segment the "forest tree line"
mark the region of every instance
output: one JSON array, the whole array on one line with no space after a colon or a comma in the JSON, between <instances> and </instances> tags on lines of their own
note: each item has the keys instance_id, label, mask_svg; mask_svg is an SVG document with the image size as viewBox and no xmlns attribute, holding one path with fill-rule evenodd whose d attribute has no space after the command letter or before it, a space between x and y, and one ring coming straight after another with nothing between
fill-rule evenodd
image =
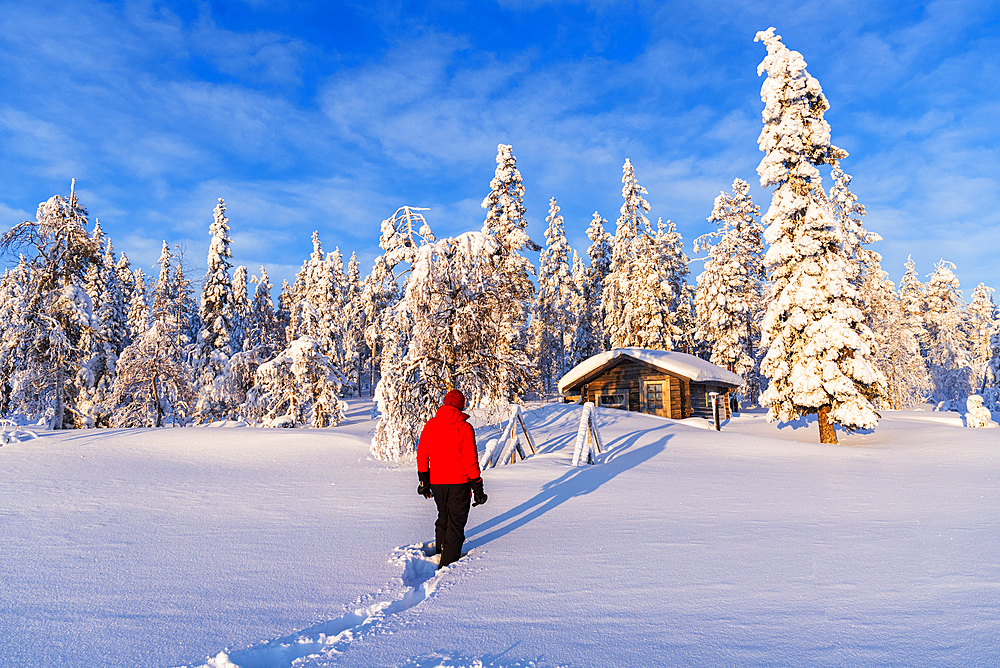
<instances>
[{"instance_id":1,"label":"forest tree line","mask_svg":"<svg viewBox=\"0 0 1000 668\"><path fill-rule=\"evenodd\" d=\"M374 389L381 414L371 448L376 455L391 460L411 453L420 428L450 388L460 386L473 406L501 413L510 403L553 394L560 377L581 360L609 348L635 346L692 353L743 375L742 401L767 405L770 419L789 420L812 412L820 415L821 438L830 439L834 423L849 429L874 427L878 411L931 400L951 409L977 391L1000 409L1000 325L992 289L980 283L965 303L952 263L941 260L924 283L911 260L897 288L870 246L881 238L862 227L864 212L841 165L847 153L832 144L824 113L829 105L800 55L784 46L772 30L757 34L769 50L764 62L761 186L775 188L763 217L741 178L716 198L709 219L717 228L691 244L704 268L692 284L682 238L673 222L649 221L650 207L629 159L623 165L621 209L613 235L596 211L586 232L591 244L583 254L569 247L558 202L551 198L543 244L526 234L524 187L511 146L500 143L481 230L438 240L420 209L404 206L381 223L380 254L364 278L356 256L325 252L315 232L312 253L291 284L284 281L275 304L267 271L252 277L243 265L234 269L224 200L214 209L205 277L192 283L184 255L164 241L155 277L133 267L77 199L74 188L39 205L35 220L15 225L0 241L13 261L0 280L0 413L59 428L166 426L234 419L269 426L336 426L344 418L344 399ZM819 168L826 165L832 185L825 191Z\"/></svg>"}]
</instances>

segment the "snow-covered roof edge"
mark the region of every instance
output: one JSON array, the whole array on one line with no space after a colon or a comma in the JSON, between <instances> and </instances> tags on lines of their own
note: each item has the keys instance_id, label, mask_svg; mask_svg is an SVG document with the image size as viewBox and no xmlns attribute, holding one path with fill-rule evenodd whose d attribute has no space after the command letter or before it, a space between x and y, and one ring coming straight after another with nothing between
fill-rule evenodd
<instances>
[{"instance_id":1,"label":"snow-covered roof edge","mask_svg":"<svg viewBox=\"0 0 1000 668\"><path fill-rule=\"evenodd\" d=\"M737 387L744 385L744 380L738 375L698 357L684 353L673 351L664 351L630 347L614 349L597 354L583 361L564 375L558 382L558 389L561 394L570 386L602 367L617 357L624 355L650 364L660 369L681 375L695 382L702 383L716 382Z\"/></svg>"}]
</instances>

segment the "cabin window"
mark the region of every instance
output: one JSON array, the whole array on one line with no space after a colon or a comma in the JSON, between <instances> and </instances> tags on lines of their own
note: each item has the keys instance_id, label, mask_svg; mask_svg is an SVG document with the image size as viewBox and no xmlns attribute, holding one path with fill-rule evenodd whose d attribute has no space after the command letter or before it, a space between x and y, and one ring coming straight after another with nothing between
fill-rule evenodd
<instances>
[{"instance_id":1,"label":"cabin window","mask_svg":"<svg viewBox=\"0 0 1000 668\"><path fill-rule=\"evenodd\" d=\"M615 391L600 394L598 401L598 406L602 407L611 408L628 409L628 393L626 390L620 391Z\"/></svg>"},{"instance_id":2,"label":"cabin window","mask_svg":"<svg viewBox=\"0 0 1000 668\"><path fill-rule=\"evenodd\" d=\"M651 412L663 409L663 383L645 383L646 395L646 404L647 410Z\"/></svg>"}]
</instances>

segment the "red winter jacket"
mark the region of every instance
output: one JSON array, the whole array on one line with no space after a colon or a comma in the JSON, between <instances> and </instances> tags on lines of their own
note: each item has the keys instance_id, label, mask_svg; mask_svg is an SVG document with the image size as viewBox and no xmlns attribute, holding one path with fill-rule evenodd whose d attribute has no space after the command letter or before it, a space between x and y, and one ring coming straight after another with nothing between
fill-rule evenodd
<instances>
[{"instance_id":1,"label":"red winter jacket","mask_svg":"<svg viewBox=\"0 0 1000 668\"><path fill-rule=\"evenodd\" d=\"M429 420L423 429L419 441L417 456L418 472L425 472L429 469L431 473L431 484L461 484L481 477L474 429L467 422L468 416L454 406L444 405L438 409L434 417Z\"/></svg>"}]
</instances>

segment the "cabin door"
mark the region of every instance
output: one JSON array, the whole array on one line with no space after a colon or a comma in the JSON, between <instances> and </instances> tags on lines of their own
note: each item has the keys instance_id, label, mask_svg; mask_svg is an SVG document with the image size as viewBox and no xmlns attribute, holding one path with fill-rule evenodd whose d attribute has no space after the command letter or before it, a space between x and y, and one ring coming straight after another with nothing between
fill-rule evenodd
<instances>
[{"instance_id":1,"label":"cabin door","mask_svg":"<svg viewBox=\"0 0 1000 668\"><path fill-rule=\"evenodd\" d=\"M664 407L669 405L669 395L668 382L666 379L656 380L642 381L641 390L641 402L643 412L660 416L669 417Z\"/></svg>"}]
</instances>

